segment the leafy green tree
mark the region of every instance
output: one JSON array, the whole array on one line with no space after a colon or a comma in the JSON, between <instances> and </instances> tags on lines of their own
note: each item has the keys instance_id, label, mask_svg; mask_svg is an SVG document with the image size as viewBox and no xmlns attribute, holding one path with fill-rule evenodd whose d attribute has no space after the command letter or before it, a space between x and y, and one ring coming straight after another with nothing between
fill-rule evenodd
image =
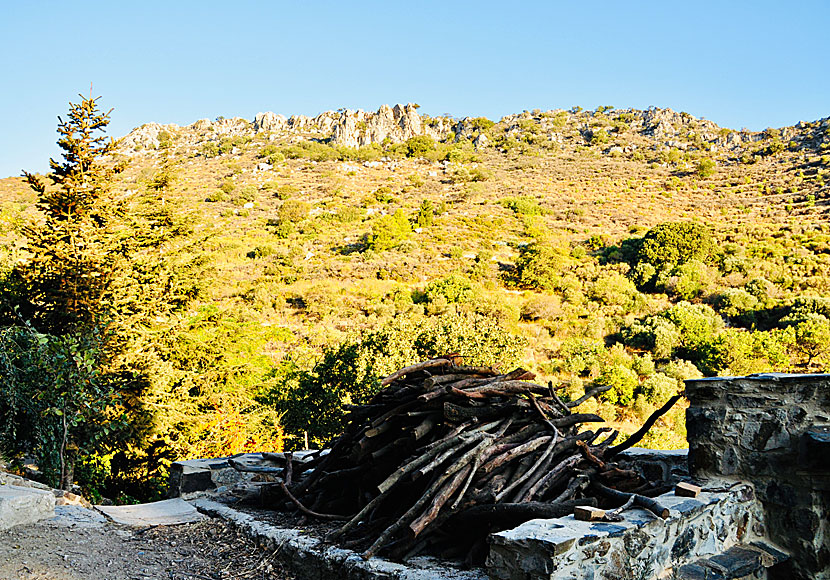
<instances>
[{"instance_id":1,"label":"leafy green tree","mask_svg":"<svg viewBox=\"0 0 830 580\"><path fill-rule=\"evenodd\" d=\"M311 441L321 447L342 431L345 414L344 405L365 403L379 390L381 378L415 362L451 353L460 353L466 364L511 367L517 364L523 352L525 340L507 331L491 318L478 315L457 313L448 315L423 318L400 316L380 328L365 331L335 347L325 349L321 358L309 371L291 362L276 370L280 377L268 399L283 415L283 423L287 431L297 439L306 431Z\"/></svg>"},{"instance_id":2,"label":"leafy green tree","mask_svg":"<svg viewBox=\"0 0 830 580\"><path fill-rule=\"evenodd\" d=\"M13 413L14 422L0 426L2 433L27 432L29 437L15 437L15 455L35 449L45 468L56 465L50 458L63 457L60 485L71 485L75 462L99 466L113 478L108 459L116 445L123 457L122 474L135 474L138 457L148 458L148 450L163 447L170 432L159 429L160 410L170 401L170 384L180 378L169 374L159 346L168 330L164 321L187 305L204 288L204 262L190 250L204 239L189 239L193 221L172 202L158 204L158 193L152 189L119 201L110 190L111 183L124 166L113 162L116 144L102 136L110 116L98 110L97 99L82 97L81 104L71 104L68 120L59 119L59 145L63 151L63 161L52 160L48 180L23 172L36 194L43 219L25 228L28 255L13 268L2 290L3 323L15 343L6 342L6 377L0 379L0 400L17 400L28 393L41 393L30 413ZM43 436L54 431L55 417L67 418L60 438ZM38 422L35 430L21 430L22 422Z\"/></svg>"},{"instance_id":3,"label":"leafy green tree","mask_svg":"<svg viewBox=\"0 0 830 580\"><path fill-rule=\"evenodd\" d=\"M671 222L657 225L646 233L641 242L637 256L638 263L646 262L652 265L657 271L670 267L681 265L692 260L705 260L711 251L713 246L710 230L705 226L691 222Z\"/></svg>"},{"instance_id":4,"label":"leafy green tree","mask_svg":"<svg viewBox=\"0 0 830 580\"><path fill-rule=\"evenodd\" d=\"M3 383L0 405L0 453L15 459L24 451L34 456L41 471L52 485L69 490L74 482L75 467L77 462L106 449L112 433L123 430L126 421L122 401L112 381L101 374L102 355L98 337L91 333L56 336L40 333L27 325L0 329L0 379Z\"/></svg>"},{"instance_id":5,"label":"leafy green tree","mask_svg":"<svg viewBox=\"0 0 830 580\"><path fill-rule=\"evenodd\" d=\"M620 364L616 364L605 368L594 382L595 386L610 386L611 389L602 394L602 398L612 403L624 406L630 405L634 399L634 392L639 383L637 374L629 368Z\"/></svg>"},{"instance_id":6,"label":"leafy green tree","mask_svg":"<svg viewBox=\"0 0 830 580\"><path fill-rule=\"evenodd\" d=\"M817 364L825 364L830 356L830 321L823 316L813 314L794 326L794 344L796 351L802 354L805 359L805 365L808 369Z\"/></svg>"}]
</instances>

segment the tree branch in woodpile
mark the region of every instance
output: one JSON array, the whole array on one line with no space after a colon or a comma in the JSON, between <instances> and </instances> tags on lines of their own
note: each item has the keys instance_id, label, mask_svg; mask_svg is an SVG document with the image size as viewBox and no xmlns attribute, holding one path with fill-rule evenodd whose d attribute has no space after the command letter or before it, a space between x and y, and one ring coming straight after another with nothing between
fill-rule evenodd
<instances>
[{"instance_id":1,"label":"tree branch in woodpile","mask_svg":"<svg viewBox=\"0 0 830 580\"><path fill-rule=\"evenodd\" d=\"M639 443L648 431L658 419L672 408L683 395L677 394L672 397L661 407L652 414L638 431L633 434L624 442L616 446L607 449L604 455L607 459L613 457L619 453L628 449Z\"/></svg>"}]
</instances>

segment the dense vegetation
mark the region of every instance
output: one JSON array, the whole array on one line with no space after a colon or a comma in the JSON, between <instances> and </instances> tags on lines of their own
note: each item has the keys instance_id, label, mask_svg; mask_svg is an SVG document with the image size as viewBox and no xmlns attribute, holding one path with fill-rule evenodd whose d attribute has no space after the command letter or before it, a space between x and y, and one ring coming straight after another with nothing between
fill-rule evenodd
<instances>
[{"instance_id":1,"label":"dense vegetation","mask_svg":"<svg viewBox=\"0 0 830 580\"><path fill-rule=\"evenodd\" d=\"M350 149L326 143L322 134L291 135L228 129L225 121L157 130L149 145L116 146L98 136L108 118L87 98L59 126L65 160L53 163L49 183L34 175L0 181L0 396L0 454L13 463L34 459L48 480L123 499L158 496L170 460L251 451L324 444L339 432L344 405L361 403L378 387L378 377L419 359L455 351L475 364L523 365L574 399L595 384L612 385L602 401L584 403L625 431L682 388L682 380L705 375L822 370L830 357L830 234L824 206L830 169L830 124L824 121L752 135L716 128L682 113L661 123L673 126L671 139L655 137L638 120L647 113L602 108L595 111L528 112L493 123L483 119L466 120L460 133ZM662 448L684 445L683 409L679 406L656 427L649 443Z\"/></svg>"}]
</instances>

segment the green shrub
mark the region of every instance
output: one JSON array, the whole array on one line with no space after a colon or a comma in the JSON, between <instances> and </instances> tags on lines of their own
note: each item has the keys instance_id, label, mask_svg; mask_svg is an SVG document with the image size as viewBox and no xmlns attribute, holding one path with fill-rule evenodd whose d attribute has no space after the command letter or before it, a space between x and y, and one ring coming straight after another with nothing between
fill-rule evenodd
<instances>
[{"instance_id":1,"label":"green shrub","mask_svg":"<svg viewBox=\"0 0 830 580\"><path fill-rule=\"evenodd\" d=\"M473 130L479 132L486 132L496 124L493 121L485 117L478 117L470 120Z\"/></svg>"},{"instance_id":2,"label":"green shrub","mask_svg":"<svg viewBox=\"0 0 830 580\"><path fill-rule=\"evenodd\" d=\"M634 392L639 384L639 380L636 372L625 366L618 364L604 368L594 382L594 386L609 386L612 388L601 395L601 399L617 405L628 406L634 401Z\"/></svg>"},{"instance_id":3,"label":"green shrub","mask_svg":"<svg viewBox=\"0 0 830 580\"><path fill-rule=\"evenodd\" d=\"M635 286L629 279L618 272L614 271L603 271L589 287L588 294L589 298L599 303L604 305L621 307L627 310L633 306L639 295Z\"/></svg>"},{"instance_id":4,"label":"green shrub","mask_svg":"<svg viewBox=\"0 0 830 580\"><path fill-rule=\"evenodd\" d=\"M730 329L726 329L699 345L700 359L697 366L707 375L744 375L770 371L790 364L788 350L791 344L791 335L785 331L759 332L749 332Z\"/></svg>"},{"instance_id":5,"label":"green shrub","mask_svg":"<svg viewBox=\"0 0 830 580\"><path fill-rule=\"evenodd\" d=\"M633 347L651 351L654 357L659 360L664 360L671 357L675 349L680 343L680 331L674 323L661 316L650 316L641 321L636 321L631 325L623 330L622 334L626 344Z\"/></svg>"},{"instance_id":6,"label":"green shrub","mask_svg":"<svg viewBox=\"0 0 830 580\"><path fill-rule=\"evenodd\" d=\"M683 381L691 379L698 379L703 377L703 375L695 365L689 361L680 359L676 359L665 365L661 370L662 373L667 376L675 379L678 381Z\"/></svg>"},{"instance_id":7,"label":"green shrub","mask_svg":"<svg viewBox=\"0 0 830 580\"><path fill-rule=\"evenodd\" d=\"M714 160L709 158L702 158L696 163L695 173L699 178L703 179L707 179L711 177L715 174L716 164Z\"/></svg>"},{"instance_id":8,"label":"green shrub","mask_svg":"<svg viewBox=\"0 0 830 580\"><path fill-rule=\"evenodd\" d=\"M450 275L448 277L430 282L426 287L424 291L424 295L427 302L434 302L440 299L444 299L448 304L460 303L469 301L473 295L473 291L472 286L469 280L459 275Z\"/></svg>"},{"instance_id":9,"label":"green shrub","mask_svg":"<svg viewBox=\"0 0 830 580\"><path fill-rule=\"evenodd\" d=\"M431 200L425 198L420 205L417 217L417 227L421 228L428 227L432 225L435 212L434 206Z\"/></svg>"},{"instance_id":10,"label":"green shrub","mask_svg":"<svg viewBox=\"0 0 830 580\"><path fill-rule=\"evenodd\" d=\"M426 135L413 136L405 142L405 155L410 158L417 157L423 157L434 150L435 150L436 146L434 139Z\"/></svg>"},{"instance_id":11,"label":"green shrub","mask_svg":"<svg viewBox=\"0 0 830 580\"><path fill-rule=\"evenodd\" d=\"M640 386L638 390L643 394L648 402L658 406L663 405L668 399L676 394L681 388L676 379L667 376L661 373L656 373L646 378Z\"/></svg>"},{"instance_id":12,"label":"green shrub","mask_svg":"<svg viewBox=\"0 0 830 580\"><path fill-rule=\"evenodd\" d=\"M587 376L592 375L598 372L600 363L605 355L605 350L603 342L580 338L571 338L564 341L559 351L560 363L561 368L566 372L581 376Z\"/></svg>"},{"instance_id":13,"label":"green shrub","mask_svg":"<svg viewBox=\"0 0 830 580\"><path fill-rule=\"evenodd\" d=\"M597 146L606 144L609 140L609 136L608 132L604 129L596 129L590 132L588 141L591 146Z\"/></svg>"},{"instance_id":14,"label":"green shrub","mask_svg":"<svg viewBox=\"0 0 830 580\"><path fill-rule=\"evenodd\" d=\"M541 215L544 213L542 208L535 199L527 197L511 197L503 199L500 203L517 214L526 215Z\"/></svg>"},{"instance_id":15,"label":"green shrub","mask_svg":"<svg viewBox=\"0 0 830 580\"><path fill-rule=\"evenodd\" d=\"M206 158L213 158L219 156L219 147L216 142L210 141L203 143L200 149L201 155Z\"/></svg>"},{"instance_id":16,"label":"green shrub","mask_svg":"<svg viewBox=\"0 0 830 580\"><path fill-rule=\"evenodd\" d=\"M40 333L28 326L0 328L0 455L18 461L25 454L34 456L41 471L53 487L69 489L75 480L74 466L103 452L128 428L114 378L101 373L103 357L99 336L95 333L84 333L55 336Z\"/></svg>"},{"instance_id":17,"label":"green shrub","mask_svg":"<svg viewBox=\"0 0 830 580\"><path fill-rule=\"evenodd\" d=\"M680 338L680 355L684 358L690 358L694 360L695 357L683 356L684 354L695 353L699 356L697 349L711 340L724 326L723 320L710 306L703 304L692 304L688 302L680 302L659 315L665 318L675 325L679 332Z\"/></svg>"},{"instance_id":18,"label":"green shrub","mask_svg":"<svg viewBox=\"0 0 830 580\"><path fill-rule=\"evenodd\" d=\"M794 328L794 346L796 351L804 356L805 361L804 365L808 370L816 364L826 364L830 358L830 320L821 315L815 314L797 323Z\"/></svg>"},{"instance_id":19,"label":"green shrub","mask_svg":"<svg viewBox=\"0 0 830 580\"><path fill-rule=\"evenodd\" d=\"M236 185L234 179L226 178L219 187L221 191L228 195L232 193L236 189Z\"/></svg>"},{"instance_id":20,"label":"green shrub","mask_svg":"<svg viewBox=\"0 0 830 580\"><path fill-rule=\"evenodd\" d=\"M636 372L639 377L647 377L655 374L656 370L655 364L652 355L648 352L640 356L634 356L631 365L632 370Z\"/></svg>"},{"instance_id":21,"label":"green shrub","mask_svg":"<svg viewBox=\"0 0 830 580\"><path fill-rule=\"evenodd\" d=\"M376 251L385 251L399 246L402 242L410 237L412 229L409 221L405 215L402 209L398 209L393 215L387 215L380 218L373 224L372 231L367 240L368 249Z\"/></svg>"},{"instance_id":22,"label":"green shrub","mask_svg":"<svg viewBox=\"0 0 830 580\"><path fill-rule=\"evenodd\" d=\"M163 130L158 132L157 136L158 144L158 149L167 149L171 147L174 138L167 130Z\"/></svg>"},{"instance_id":23,"label":"green shrub","mask_svg":"<svg viewBox=\"0 0 830 580\"><path fill-rule=\"evenodd\" d=\"M257 196L257 188L253 185L246 185L236 190L230 200L236 205L241 206L246 203L255 201Z\"/></svg>"},{"instance_id":24,"label":"green shrub","mask_svg":"<svg viewBox=\"0 0 830 580\"><path fill-rule=\"evenodd\" d=\"M344 206L339 208L338 208L333 217L338 221L344 223L351 223L361 221L364 216L364 211L357 207L353 206Z\"/></svg>"},{"instance_id":25,"label":"green shrub","mask_svg":"<svg viewBox=\"0 0 830 580\"><path fill-rule=\"evenodd\" d=\"M720 293L715 300L715 305L719 313L730 318L736 318L741 316L750 311L757 309L759 306L759 302L758 298L744 289L734 288L727 288Z\"/></svg>"},{"instance_id":26,"label":"green shrub","mask_svg":"<svg viewBox=\"0 0 830 580\"><path fill-rule=\"evenodd\" d=\"M657 289L664 291L668 294L688 301L702 295L712 283L713 275L707 266L698 260L691 260L678 266L669 272L665 270L657 279Z\"/></svg>"},{"instance_id":27,"label":"green shrub","mask_svg":"<svg viewBox=\"0 0 830 580\"><path fill-rule=\"evenodd\" d=\"M291 222L296 223L306 219L311 208L309 203L294 199L288 199L281 205L278 211L278 219L282 222Z\"/></svg>"},{"instance_id":28,"label":"green shrub","mask_svg":"<svg viewBox=\"0 0 830 580\"><path fill-rule=\"evenodd\" d=\"M525 340L508 332L490 318L466 313L428 318L397 317L387 325L373 330L367 330L335 347L325 349L322 358L309 370L303 370L291 361L283 364L268 400L283 414L283 422L287 431L300 441L304 430L315 445L323 447L343 430L344 405L366 403L380 387L380 379L398 369L418 361L458 352L466 364L487 366L500 365L510 368L518 363L525 345Z\"/></svg>"},{"instance_id":29,"label":"green shrub","mask_svg":"<svg viewBox=\"0 0 830 580\"><path fill-rule=\"evenodd\" d=\"M373 195L376 200L381 203L389 204L397 200L393 194L392 195L392 190L386 186L381 186L373 192Z\"/></svg>"},{"instance_id":30,"label":"green shrub","mask_svg":"<svg viewBox=\"0 0 830 580\"><path fill-rule=\"evenodd\" d=\"M535 243L522 247L516 262L516 273L521 286L549 291L555 289L559 285L561 272L569 260L559 249L543 244Z\"/></svg>"}]
</instances>

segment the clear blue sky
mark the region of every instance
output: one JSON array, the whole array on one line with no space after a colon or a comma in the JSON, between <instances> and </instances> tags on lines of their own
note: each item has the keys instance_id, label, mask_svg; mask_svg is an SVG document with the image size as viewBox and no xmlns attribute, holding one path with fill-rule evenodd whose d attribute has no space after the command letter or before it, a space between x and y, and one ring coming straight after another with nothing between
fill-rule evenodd
<instances>
[{"instance_id":1,"label":"clear blue sky","mask_svg":"<svg viewBox=\"0 0 830 580\"><path fill-rule=\"evenodd\" d=\"M23 169L45 171L49 156L56 156L56 116L65 113L68 101L93 85L105 108L115 107L109 133L118 137L144 122L188 124L199 118L241 116L251 119L258 111L311 114L340 107L374 109L383 103L418 102L426 114L484 115L494 119L520 110L607 106L644 108L653 105L683 110L733 128L762 129L830 116L830 4L829 0L672 2L668 0L615 2L503 1L423 1L419 2L296 0L291 2L234 0L105 2L4 1L0 21L0 62L3 81L0 102L0 176L17 175Z\"/></svg>"}]
</instances>

